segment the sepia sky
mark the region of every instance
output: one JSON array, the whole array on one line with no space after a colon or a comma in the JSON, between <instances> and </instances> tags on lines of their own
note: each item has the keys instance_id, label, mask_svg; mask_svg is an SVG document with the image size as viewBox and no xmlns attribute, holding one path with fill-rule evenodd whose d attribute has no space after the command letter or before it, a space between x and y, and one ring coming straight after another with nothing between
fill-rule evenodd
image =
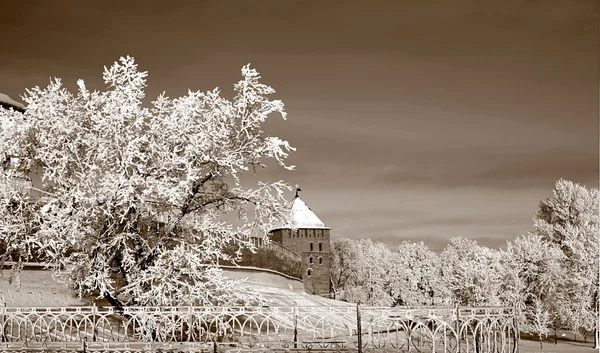
<instances>
[{"instance_id":1,"label":"sepia sky","mask_svg":"<svg viewBox=\"0 0 600 353\"><path fill-rule=\"evenodd\" d=\"M297 171L261 170L263 179L284 178L288 183L302 185L302 198L332 230L332 237L369 237L395 248L402 240L423 241L439 252L453 236L465 236L491 247L504 247L506 240L528 231L539 200L550 196L554 181L561 177L598 188L599 133L598 118L598 15L600 8L596 0L509 0L319 1L315 0L199 1L16 1L2 7L0 65L0 91L18 100L25 88L48 85L49 77L61 77L68 87L75 87L76 79L83 78L91 88L102 88L102 68L125 55L135 56L141 70L149 71L148 100L165 91L170 98L186 94L188 89L208 90L218 86L229 96L243 65L250 62L277 91L290 113L287 122L277 117L267 123L266 130L285 139L298 149L288 161L297 166Z\"/></svg>"}]
</instances>

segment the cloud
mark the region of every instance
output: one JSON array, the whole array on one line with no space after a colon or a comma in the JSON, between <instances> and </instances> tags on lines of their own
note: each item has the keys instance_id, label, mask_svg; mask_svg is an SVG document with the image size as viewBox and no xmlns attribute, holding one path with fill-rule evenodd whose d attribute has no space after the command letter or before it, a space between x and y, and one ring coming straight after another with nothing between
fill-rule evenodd
<instances>
[{"instance_id":1,"label":"cloud","mask_svg":"<svg viewBox=\"0 0 600 353\"><path fill-rule=\"evenodd\" d=\"M147 96L152 98L164 90L172 97L185 94L188 88L206 90L219 86L229 96L233 83L240 79L239 68L249 62L261 72L264 82L273 85L288 109L289 121L273 118L264 129L268 134L280 136L299 149L287 160L298 168L292 173L271 166L259 172L259 178L301 184L306 201L326 224L333 226L333 237L373 237L394 246L403 240L425 240L439 248L449 237L461 235L494 245L528 230L539 199L549 196L555 180L562 177L589 185L598 184L597 35L598 1L590 0L501 1L495 6L476 0L442 0L349 2L261 1L260 6L249 2L190 2L165 5L163 1L146 1L143 5L114 3L69 1L57 3L12 2L11 16L0 22L1 32L19 34L0 55L1 92L17 98L27 87L48 84L48 76L61 76L68 87L74 87L77 78L84 78L90 87L102 88L101 69L122 55L135 55L141 69L150 71Z\"/></svg>"},{"instance_id":2,"label":"cloud","mask_svg":"<svg viewBox=\"0 0 600 353\"><path fill-rule=\"evenodd\" d=\"M563 178L575 181L591 187L598 187L598 153L589 147L585 149L574 147L573 149L565 148L552 148L545 151L535 152L523 151L521 155L507 157L500 159L486 160L461 154L452 164L446 163L451 157L430 158L424 159L421 163L417 162L406 164L388 164L373 174L372 183L382 183L386 185L418 185L444 188L478 187L482 188L503 190L510 189L524 189L546 185L550 188L556 180Z\"/></svg>"}]
</instances>

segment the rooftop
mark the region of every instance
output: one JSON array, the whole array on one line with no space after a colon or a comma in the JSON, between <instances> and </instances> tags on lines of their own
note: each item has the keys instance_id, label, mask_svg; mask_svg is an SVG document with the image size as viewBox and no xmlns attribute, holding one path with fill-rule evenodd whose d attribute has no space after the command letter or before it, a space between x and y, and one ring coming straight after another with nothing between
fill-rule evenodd
<instances>
[{"instance_id":1,"label":"rooftop","mask_svg":"<svg viewBox=\"0 0 600 353\"><path fill-rule=\"evenodd\" d=\"M329 229L308 206L298 195L301 190L298 186L296 190L296 195L293 200L290 212L290 220L291 224L285 225L279 225L274 229L287 228L319 229Z\"/></svg>"},{"instance_id":2,"label":"rooftop","mask_svg":"<svg viewBox=\"0 0 600 353\"><path fill-rule=\"evenodd\" d=\"M325 225L316 215L306 204L298 195L293 201L291 211L291 219L292 223L295 228L326 228Z\"/></svg>"}]
</instances>

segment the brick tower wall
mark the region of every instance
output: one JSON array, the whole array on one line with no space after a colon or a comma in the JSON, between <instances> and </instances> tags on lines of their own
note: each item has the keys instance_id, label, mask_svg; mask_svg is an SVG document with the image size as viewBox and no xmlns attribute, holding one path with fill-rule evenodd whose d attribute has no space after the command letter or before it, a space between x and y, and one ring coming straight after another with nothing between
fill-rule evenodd
<instances>
[{"instance_id":1,"label":"brick tower wall","mask_svg":"<svg viewBox=\"0 0 600 353\"><path fill-rule=\"evenodd\" d=\"M303 278L304 288L307 293L329 298L330 296L330 253L304 252L302 255L305 261L304 265ZM314 259L312 264L308 263L311 256ZM310 270L310 276L308 275Z\"/></svg>"},{"instance_id":2,"label":"brick tower wall","mask_svg":"<svg viewBox=\"0 0 600 353\"><path fill-rule=\"evenodd\" d=\"M330 233L330 229L306 229L302 228L297 230L285 229L274 230L271 234L271 240L279 243L291 250L302 256L303 272L302 278L306 293L329 297L330 295L330 272L331 262ZM310 260L312 257L312 265Z\"/></svg>"}]
</instances>

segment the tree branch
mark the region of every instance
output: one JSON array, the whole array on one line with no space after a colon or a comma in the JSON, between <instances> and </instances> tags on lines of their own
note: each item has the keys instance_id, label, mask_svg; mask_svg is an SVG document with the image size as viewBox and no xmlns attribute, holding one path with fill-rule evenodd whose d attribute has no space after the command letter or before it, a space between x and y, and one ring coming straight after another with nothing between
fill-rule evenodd
<instances>
[{"instance_id":1,"label":"tree branch","mask_svg":"<svg viewBox=\"0 0 600 353\"><path fill-rule=\"evenodd\" d=\"M257 205L259 205L259 203L248 198L240 196L222 196L217 198L204 202L189 210L189 213L193 212L199 209L204 208L212 204L219 202L231 201L236 200L248 202Z\"/></svg>"},{"instance_id":2,"label":"tree branch","mask_svg":"<svg viewBox=\"0 0 600 353\"><path fill-rule=\"evenodd\" d=\"M196 182L192 188L192 192L188 196L184 202L180 210L181 212L177 219L174 223L173 227L181 221L185 215L189 213L189 208L194 198L204 184L213 178L215 176L210 171L204 178Z\"/></svg>"}]
</instances>

